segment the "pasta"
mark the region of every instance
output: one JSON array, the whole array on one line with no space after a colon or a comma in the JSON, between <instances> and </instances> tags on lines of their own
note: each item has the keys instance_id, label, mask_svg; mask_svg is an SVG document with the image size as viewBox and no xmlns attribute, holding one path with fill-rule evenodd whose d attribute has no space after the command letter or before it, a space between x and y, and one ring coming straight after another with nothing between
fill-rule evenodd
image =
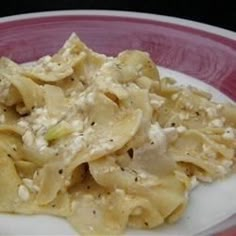
<instances>
[{"instance_id":1,"label":"pasta","mask_svg":"<svg viewBox=\"0 0 236 236\"><path fill-rule=\"evenodd\" d=\"M235 163L236 138L236 104L219 104L211 100L211 95L195 88L179 86L173 78L160 78L158 70L147 53L136 50L129 50L122 52L116 57L108 57L93 51L80 41L76 34L72 34L62 48L54 56L46 56L31 64L20 65L3 56L0 60L0 213L49 214L66 218L81 235L112 235L122 233L127 226L147 229L154 228L164 223L173 223L183 215L188 203L191 190L200 182L210 182L229 175Z\"/></svg>"}]
</instances>

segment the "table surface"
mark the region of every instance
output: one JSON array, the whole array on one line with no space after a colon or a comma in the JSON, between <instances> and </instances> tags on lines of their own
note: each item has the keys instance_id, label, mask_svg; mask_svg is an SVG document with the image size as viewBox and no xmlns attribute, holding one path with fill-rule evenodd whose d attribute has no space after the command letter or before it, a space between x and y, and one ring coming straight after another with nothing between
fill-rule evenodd
<instances>
[{"instance_id":1,"label":"table surface","mask_svg":"<svg viewBox=\"0 0 236 236\"><path fill-rule=\"evenodd\" d=\"M224 28L234 31L236 31L236 1L207 1L209 0L201 1L197 0L193 1L185 0L127 0L121 0L117 1L113 0L42 0L38 1L26 0L6 0L0 8L0 17L9 15L13 15L23 13L43 11L54 10L77 9L96 9L119 10L134 11L152 13L179 17L201 22Z\"/></svg>"}]
</instances>

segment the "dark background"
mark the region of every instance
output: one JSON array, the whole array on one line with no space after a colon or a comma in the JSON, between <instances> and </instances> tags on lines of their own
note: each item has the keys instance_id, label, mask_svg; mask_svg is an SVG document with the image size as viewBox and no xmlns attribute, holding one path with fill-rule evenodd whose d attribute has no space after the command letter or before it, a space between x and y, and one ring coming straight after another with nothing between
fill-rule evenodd
<instances>
[{"instance_id":1,"label":"dark background","mask_svg":"<svg viewBox=\"0 0 236 236\"><path fill-rule=\"evenodd\" d=\"M120 10L131 11L146 12L179 17L210 24L213 25L236 31L236 0L229 0L213 1L207 0L203 1L195 0L194 1L188 0L155 0L125 0L127 1L117 0L49 0L0 0L0 16L4 16L32 12L53 10L74 9L101 9Z\"/></svg>"}]
</instances>

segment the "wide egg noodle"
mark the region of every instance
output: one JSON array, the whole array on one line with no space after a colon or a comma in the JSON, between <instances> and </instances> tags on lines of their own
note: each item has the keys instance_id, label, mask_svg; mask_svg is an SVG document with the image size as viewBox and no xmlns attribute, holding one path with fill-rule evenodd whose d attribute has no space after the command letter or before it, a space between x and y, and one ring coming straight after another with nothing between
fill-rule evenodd
<instances>
[{"instance_id":1,"label":"wide egg noodle","mask_svg":"<svg viewBox=\"0 0 236 236\"><path fill-rule=\"evenodd\" d=\"M234 154L234 150L232 146L228 147L222 144L220 144L210 139L207 135L200 132L196 130L189 130L184 133L169 150L173 158L179 163L185 163L186 170L189 175L199 177L199 179L209 181L223 176L227 173L227 169L224 165L224 161L228 161L229 163L233 163ZM209 148L209 153L203 150L204 145Z\"/></svg>"},{"instance_id":2,"label":"wide egg noodle","mask_svg":"<svg viewBox=\"0 0 236 236\"><path fill-rule=\"evenodd\" d=\"M3 212L14 212L15 209L14 204L15 206L15 201L18 197L17 194L17 190L18 186L21 182L20 177L18 176L14 166L14 162L8 157L7 157L6 153L4 154L1 153L0 164L0 192L0 211Z\"/></svg>"},{"instance_id":3,"label":"wide egg noodle","mask_svg":"<svg viewBox=\"0 0 236 236\"><path fill-rule=\"evenodd\" d=\"M44 102L43 99L43 92L41 87L29 78L22 75L22 72L18 65L8 59L2 58L1 59L2 62L3 60L5 65L6 63L7 70L4 69L0 67L0 76L12 84L20 95L21 96L21 100L16 100L15 103L18 104L23 101L25 107L27 111L31 111L34 107L42 106ZM15 105L12 101L10 105ZM18 94L16 96L18 99Z\"/></svg>"},{"instance_id":4,"label":"wide egg noodle","mask_svg":"<svg viewBox=\"0 0 236 236\"><path fill-rule=\"evenodd\" d=\"M59 50L59 52L52 56L47 56L40 59L36 65L32 66L26 66L23 73L28 76L42 81L49 82L54 82L62 80L74 74L76 78L76 71L79 70L81 64L86 64L91 66L93 64L97 64L96 58L100 58L104 60L105 56L100 55L93 52L82 42L80 40L75 34L72 34L68 40L65 43L62 49ZM85 74L89 70L94 72L91 68L87 68L87 69L83 67ZM79 76L84 76L83 74Z\"/></svg>"},{"instance_id":5,"label":"wide egg noodle","mask_svg":"<svg viewBox=\"0 0 236 236\"><path fill-rule=\"evenodd\" d=\"M22 202L19 198L18 194L19 186L22 185L23 178L32 179L35 172L38 168L31 162L24 161L25 155L19 135L13 133L8 130L5 130L0 133L0 183L1 188L0 193L0 212L15 212L28 214L37 213L47 213L64 216L69 214L69 195L65 193L63 194L58 194L56 198L51 201L51 205L43 206L41 207L36 200L35 192L31 192L31 198L26 202ZM54 182L52 186L56 185ZM44 187L40 190L43 191Z\"/></svg>"},{"instance_id":6,"label":"wide egg noodle","mask_svg":"<svg viewBox=\"0 0 236 236\"><path fill-rule=\"evenodd\" d=\"M123 190L128 193L143 197L149 200L152 205L159 213L163 218L163 219L171 215L172 212L178 208L181 204L185 204L185 192L186 188L184 183L182 183L172 175L161 178L151 175L142 171L134 171L128 168L122 168L115 163L114 157L108 157L91 162L89 166L90 168L91 174L98 183L103 186L112 189L118 188ZM154 227L158 225L158 223L154 224L155 225L150 224L150 227ZM140 227L140 219L136 226L136 227ZM141 223L145 226L145 221ZM133 227L136 224L133 222ZM145 217L142 219L145 220Z\"/></svg>"},{"instance_id":7,"label":"wide egg noodle","mask_svg":"<svg viewBox=\"0 0 236 236\"><path fill-rule=\"evenodd\" d=\"M113 191L109 188L105 188L94 181L94 180L90 175L84 180L84 184L77 187L76 195L72 203L72 214L69 218L69 220L72 224L81 234L90 235L95 235L114 234L119 235L125 228L128 223L132 225L135 221L138 228L137 221L140 221L140 227L148 228L163 222L163 219L159 212L153 209L151 203L146 199L140 196L127 194L124 190L120 189ZM149 222L149 226L147 222Z\"/></svg>"},{"instance_id":8,"label":"wide egg noodle","mask_svg":"<svg viewBox=\"0 0 236 236\"><path fill-rule=\"evenodd\" d=\"M135 87L131 87L127 89L129 95L127 99L121 100L121 105L122 105L128 109L132 109L137 108L135 109L140 109L143 111L143 115L142 122L140 126L136 136L130 142L128 146L135 148L140 146L147 141L147 132L149 128L151 121L152 117L152 113L153 111L149 101L148 92L147 90L143 89L139 89Z\"/></svg>"}]
</instances>

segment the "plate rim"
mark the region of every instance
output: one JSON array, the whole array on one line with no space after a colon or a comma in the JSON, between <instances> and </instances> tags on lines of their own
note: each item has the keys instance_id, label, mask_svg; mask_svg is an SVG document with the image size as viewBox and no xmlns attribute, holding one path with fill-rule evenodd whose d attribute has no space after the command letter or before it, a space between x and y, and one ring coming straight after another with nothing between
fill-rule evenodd
<instances>
[{"instance_id":1,"label":"plate rim","mask_svg":"<svg viewBox=\"0 0 236 236\"><path fill-rule=\"evenodd\" d=\"M101 10L103 9L93 10L86 9L84 10L63 10L47 11L43 11L31 13L18 14L9 16L0 17L0 24L2 23L20 20L31 19L41 17L69 16L105 16L126 17L135 19L143 19L170 23L191 28L196 29L213 34L221 36L226 38L235 40L236 36L236 32L216 26L208 24L182 18L171 16L157 14L149 13L137 12L114 10Z\"/></svg>"}]
</instances>

